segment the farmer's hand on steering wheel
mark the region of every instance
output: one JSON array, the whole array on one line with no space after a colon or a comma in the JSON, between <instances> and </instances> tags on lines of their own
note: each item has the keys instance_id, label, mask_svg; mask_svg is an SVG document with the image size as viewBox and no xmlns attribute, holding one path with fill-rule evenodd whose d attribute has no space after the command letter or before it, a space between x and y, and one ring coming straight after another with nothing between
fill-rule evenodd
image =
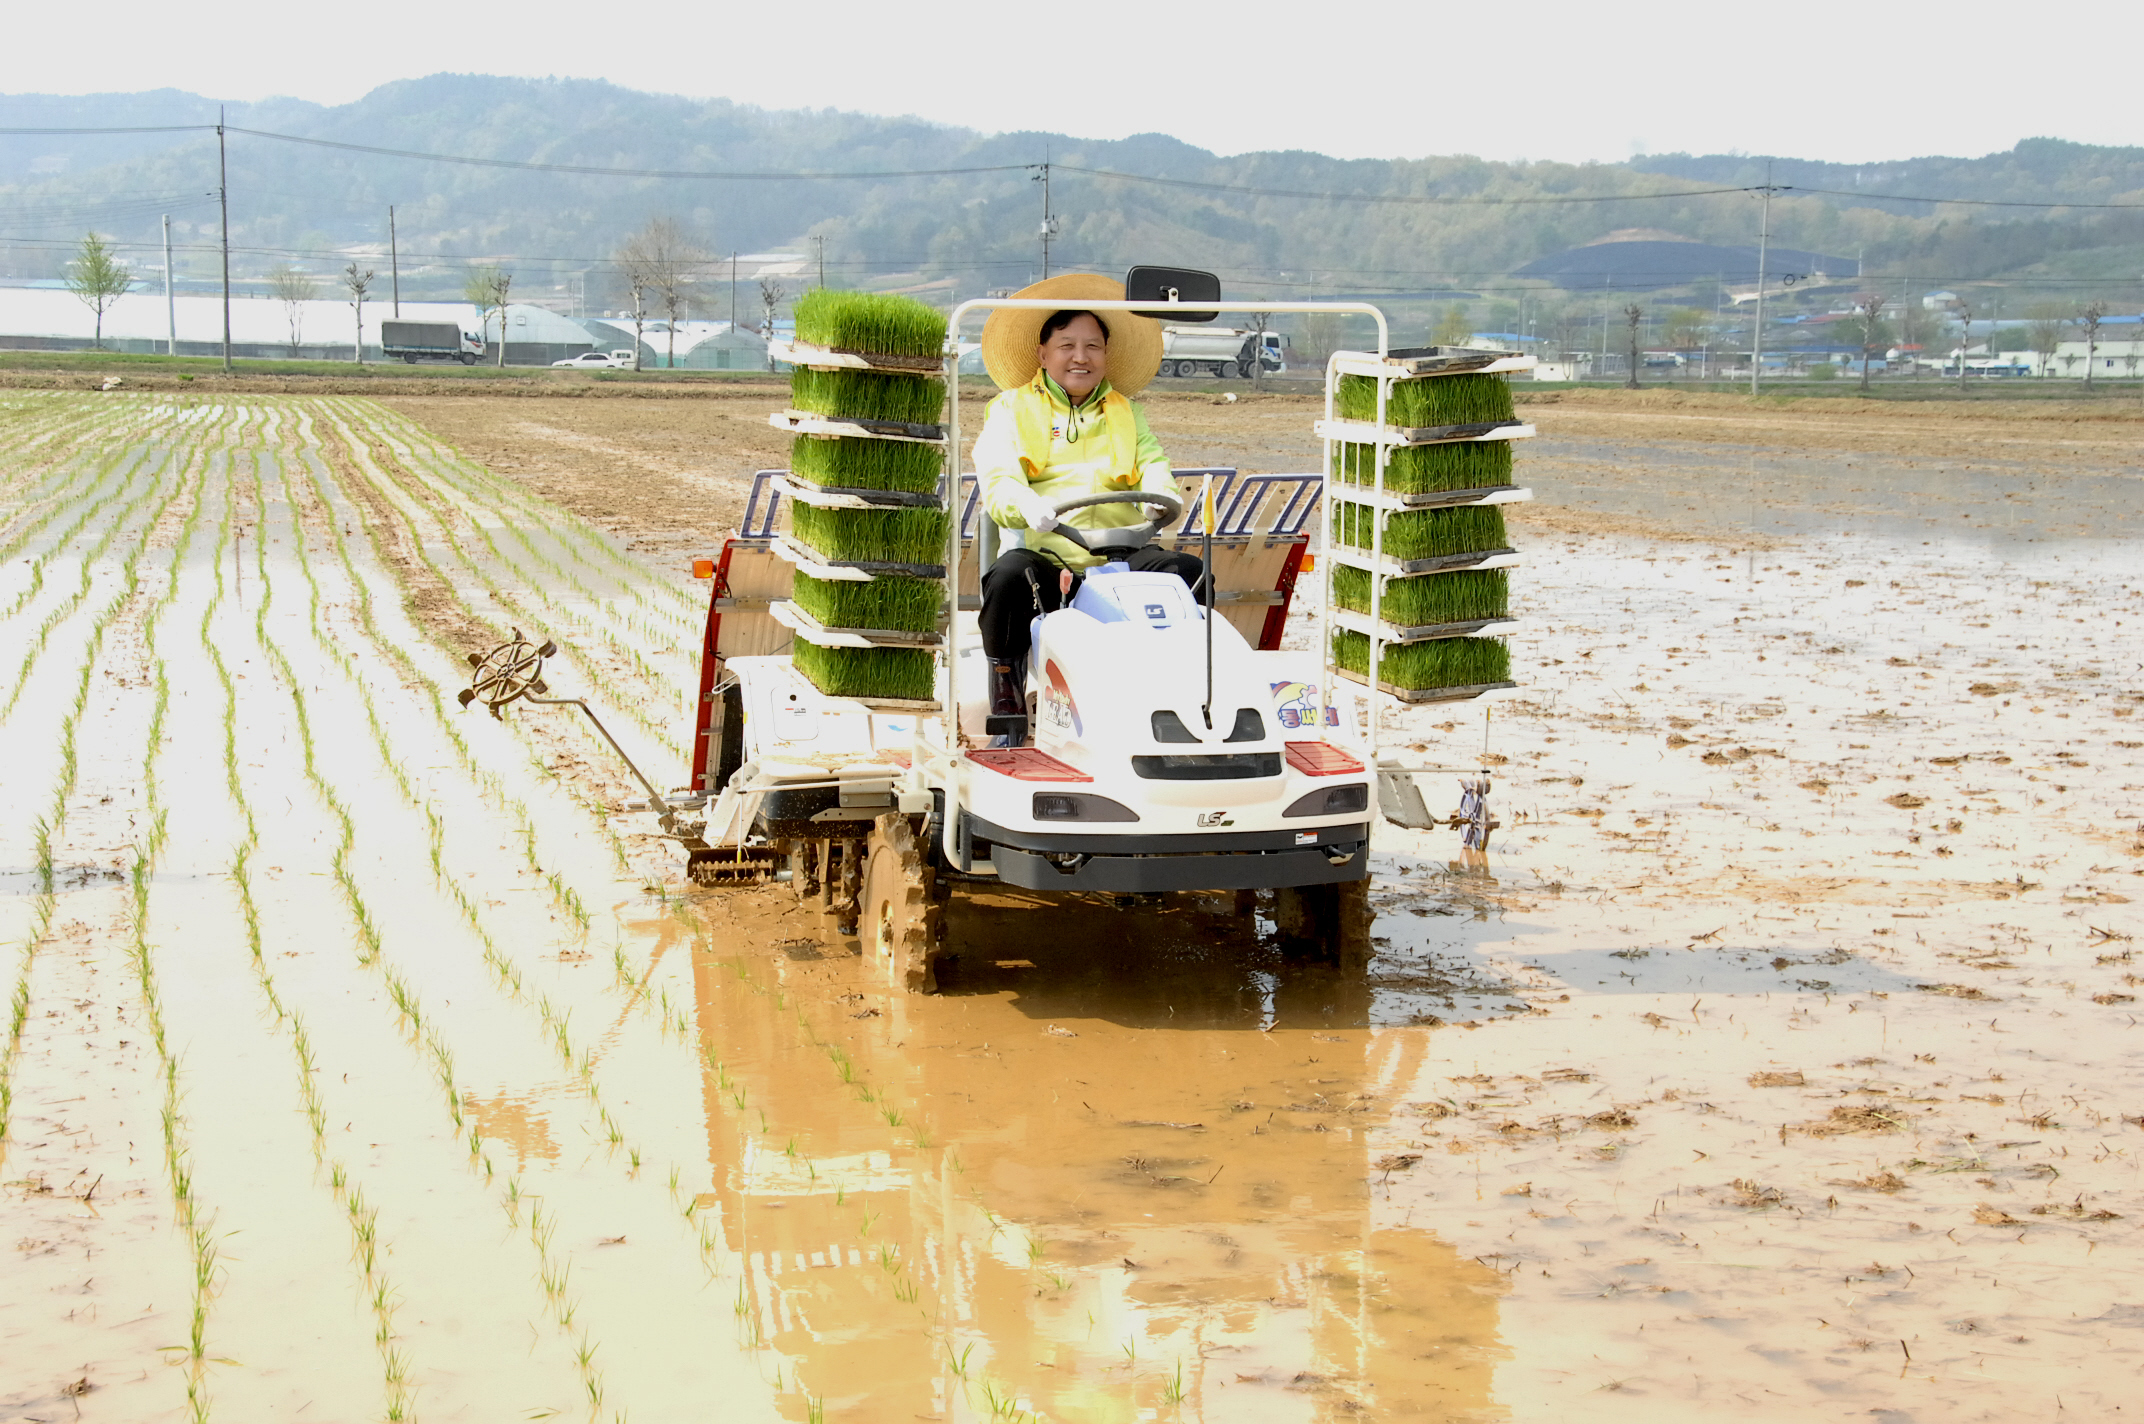
<instances>
[{"instance_id":1,"label":"farmer's hand on steering wheel","mask_svg":"<svg viewBox=\"0 0 2144 1424\"><path fill-rule=\"evenodd\" d=\"M1091 553L1109 550L1134 550L1147 545L1158 531L1182 514L1181 499L1166 492L1134 488L1065 498L1052 502L1052 508L1060 520L1056 533ZM1152 507L1157 513L1142 524L1083 530L1061 522L1061 517L1076 509L1109 504L1130 504Z\"/></svg>"}]
</instances>

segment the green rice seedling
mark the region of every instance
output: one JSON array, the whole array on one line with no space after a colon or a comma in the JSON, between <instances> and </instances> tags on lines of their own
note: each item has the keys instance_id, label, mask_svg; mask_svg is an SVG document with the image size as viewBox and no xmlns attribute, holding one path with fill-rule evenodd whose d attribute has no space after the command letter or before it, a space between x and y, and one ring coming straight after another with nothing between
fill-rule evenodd
<instances>
[{"instance_id":1,"label":"green rice seedling","mask_svg":"<svg viewBox=\"0 0 2144 1424\"><path fill-rule=\"evenodd\" d=\"M1176 1365L1172 1378L1164 1384L1164 1400L1171 1405L1181 1404L1187 1397L1188 1389L1184 1379L1182 1365L1180 1361Z\"/></svg>"},{"instance_id":2,"label":"green rice seedling","mask_svg":"<svg viewBox=\"0 0 2144 1424\"><path fill-rule=\"evenodd\" d=\"M947 324L945 315L911 298L895 295L815 288L797 300L794 311L798 341L845 351L871 354L936 357L943 353Z\"/></svg>"},{"instance_id":3,"label":"green rice seedling","mask_svg":"<svg viewBox=\"0 0 2144 1424\"><path fill-rule=\"evenodd\" d=\"M1453 554L1501 550L1509 547L1503 509L1499 506L1464 506L1456 508L1386 513L1381 551L1388 557L1401 560L1423 559ZM1370 549L1378 511L1367 505L1337 502L1332 507L1336 542L1358 548Z\"/></svg>"},{"instance_id":4,"label":"green rice seedling","mask_svg":"<svg viewBox=\"0 0 2144 1424\"><path fill-rule=\"evenodd\" d=\"M791 442L790 473L821 486L923 493L936 490L942 478L945 456L936 445L865 438L798 436Z\"/></svg>"},{"instance_id":5,"label":"green rice seedling","mask_svg":"<svg viewBox=\"0 0 2144 1424\"><path fill-rule=\"evenodd\" d=\"M968 1377L970 1359L974 1346L972 1342L955 1353L948 1345L948 1368L955 1377L964 1381Z\"/></svg>"},{"instance_id":6,"label":"green rice seedling","mask_svg":"<svg viewBox=\"0 0 2144 1424\"><path fill-rule=\"evenodd\" d=\"M859 1236L868 1236L879 1215L867 1208L862 1212Z\"/></svg>"},{"instance_id":7,"label":"green rice seedling","mask_svg":"<svg viewBox=\"0 0 2144 1424\"><path fill-rule=\"evenodd\" d=\"M825 648L799 641L791 647L795 667L821 691L831 695L875 699L930 700L936 684L932 655L926 650L878 648Z\"/></svg>"},{"instance_id":8,"label":"green rice seedling","mask_svg":"<svg viewBox=\"0 0 2144 1424\"><path fill-rule=\"evenodd\" d=\"M934 1145L934 1139L927 1129L919 1126L913 1132L913 1145L917 1148L923 1150L930 1150Z\"/></svg>"},{"instance_id":9,"label":"green rice seedling","mask_svg":"<svg viewBox=\"0 0 2144 1424\"><path fill-rule=\"evenodd\" d=\"M1403 427L1428 427L1510 420L1515 410L1511 386L1502 375L1463 374L1459 375L1406 379L1393 382L1387 399L1386 424ZM1376 419L1377 380L1367 376L1342 375L1334 406L1342 419L1371 422Z\"/></svg>"},{"instance_id":10,"label":"green rice seedling","mask_svg":"<svg viewBox=\"0 0 2144 1424\"><path fill-rule=\"evenodd\" d=\"M916 1304L920 1294L920 1285L913 1277L896 1282L894 1289L895 1298L903 1304Z\"/></svg>"},{"instance_id":11,"label":"green rice seedling","mask_svg":"<svg viewBox=\"0 0 2144 1424\"><path fill-rule=\"evenodd\" d=\"M884 510L829 510L797 502L792 507L792 534L801 543L829 559L942 565L945 561L947 514L937 508L911 508Z\"/></svg>"},{"instance_id":12,"label":"green rice seedling","mask_svg":"<svg viewBox=\"0 0 2144 1424\"><path fill-rule=\"evenodd\" d=\"M791 375L792 406L797 410L836 418L891 421L909 424L937 424L945 402L945 382L935 377L895 375L853 370L817 371L798 367Z\"/></svg>"},{"instance_id":13,"label":"green rice seedling","mask_svg":"<svg viewBox=\"0 0 2144 1424\"><path fill-rule=\"evenodd\" d=\"M1509 650L1501 640L1492 638L1458 638L1384 647L1378 680L1400 688L1421 689L1480 685L1510 680ZM1343 630L1334 634L1334 653L1339 666L1360 674L1367 670L1369 640L1361 634Z\"/></svg>"},{"instance_id":14,"label":"green rice seedling","mask_svg":"<svg viewBox=\"0 0 2144 1424\"><path fill-rule=\"evenodd\" d=\"M1457 442L1394 448L1390 450L1384 486L1394 492L1421 493L1512 484L1514 461L1512 442L1501 440ZM1375 448L1369 444L1343 443L1337 449L1336 478L1343 483L1375 484Z\"/></svg>"},{"instance_id":15,"label":"green rice seedling","mask_svg":"<svg viewBox=\"0 0 2144 1424\"><path fill-rule=\"evenodd\" d=\"M946 600L942 581L898 576L883 576L866 583L822 580L798 572L790 598L825 627L929 632L936 629Z\"/></svg>"},{"instance_id":16,"label":"green rice seedling","mask_svg":"<svg viewBox=\"0 0 2144 1424\"><path fill-rule=\"evenodd\" d=\"M890 1128L901 1126L904 1120L903 1115L899 1109L889 1107L881 1110L881 1114Z\"/></svg>"},{"instance_id":17,"label":"green rice seedling","mask_svg":"<svg viewBox=\"0 0 2144 1424\"><path fill-rule=\"evenodd\" d=\"M1423 626L1507 616L1509 604L1508 572L1504 570L1479 570L1405 578L1386 579L1379 604L1383 619L1402 626ZM1334 601L1338 607L1368 614L1373 575L1361 569L1335 563L1331 570Z\"/></svg>"}]
</instances>

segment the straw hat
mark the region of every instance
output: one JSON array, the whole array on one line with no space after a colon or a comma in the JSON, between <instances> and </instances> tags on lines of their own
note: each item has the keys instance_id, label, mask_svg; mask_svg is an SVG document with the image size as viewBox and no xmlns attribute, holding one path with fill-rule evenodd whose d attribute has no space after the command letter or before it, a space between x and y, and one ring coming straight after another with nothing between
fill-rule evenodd
<instances>
[{"instance_id":1,"label":"straw hat","mask_svg":"<svg viewBox=\"0 0 2144 1424\"><path fill-rule=\"evenodd\" d=\"M1038 309L997 309L988 316L980 339L987 372L1001 389L1012 389L1030 382L1039 368L1038 352L1041 328L1052 312ZM1165 343L1159 322L1126 311L1098 313L1109 333L1106 377L1113 389L1128 396L1146 387L1159 368ZM1101 275L1077 273L1048 278L1014 294L1017 298L1061 300L1062 309L1078 309L1086 302L1124 300L1123 283Z\"/></svg>"}]
</instances>

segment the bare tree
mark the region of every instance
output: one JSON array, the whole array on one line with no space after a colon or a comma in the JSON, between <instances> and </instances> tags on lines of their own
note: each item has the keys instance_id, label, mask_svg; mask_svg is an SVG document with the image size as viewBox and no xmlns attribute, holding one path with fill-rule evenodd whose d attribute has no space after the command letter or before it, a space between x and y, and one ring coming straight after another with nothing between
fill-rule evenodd
<instances>
[{"instance_id":1,"label":"bare tree","mask_svg":"<svg viewBox=\"0 0 2144 1424\"><path fill-rule=\"evenodd\" d=\"M1959 384L1961 395L1967 388L1967 378L1966 363L1971 340L1972 309L1968 303L1961 301L1956 305L1956 315L1960 325L1959 343L1957 352Z\"/></svg>"},{"instance_id":2,"label":"bare tree","mask_svg":"<svg viewBox=\"0 0 2144 1424\"><path fill-rule=\"evenodd\" d=\"M1471 336L1472 327L1467 308L1463 305L1456 305L1445 309L1432 329L1430 335L1430 344L1440 346L1464 346Z\"/></svg>"},{"instance_id":3,"label":"bare tree","mask_svg":"<svg viewBox=\"0 0 2144 1424\"><path fill-rule=\"evenodd\" d=\"M629 244L635 251L637 263L644 268L648 289L663 308L668 324L666 366L675 367L676 326L693 298L700 268L710 259L683 224L669 216L655 217Z\"/></svg>"},{"instance_id":4,"label":"bare tree","mask_svg":"<svg viewBox=\"0 0 2144 1424\"><path fill-rule=\"evenodd\" d=\"M463 292L464 299L478 308L480 327L488 334L491 313L496 310L498 318L497 365L503 368L507 334L507 303L513 279L510 273L495 267L472 268L465 276Z\"/></svg>"},{"instance_id":5,"label":"bare tree","mask_svg":"<svg viewBox=\"0 0 2144 1424\"><path fill-rule=\"evenodd\" d=\"M2028 310L2027 332L2030 348L2041 357L2041 375L2046 375L2059 345L2069 315L2053 304L2039 303Z\"/></svg>"},{"instance_id":6,"label":"bare tree","mask_svg":"<svg viewBox=\"0 0 2144 1424\"><path fill-rule=\"evenodd\" d=\"M344 284L351 294L351 300L356 316L356 332L352 357L356 363L362 365L363 331L363 308L366 291L377 274L371 269L360 270L353 260L342 273Z\"/></svg>"},{"instance_id":7,"label":"bare tree","mask_svg":"<svg viewBox=\"0 0 2144 1424\"><path fill-rule=\"evenodd\" d=\"M775 364L771 346L774 335L776 312L787 291L780 282L770 278L760 278L759 289L764 312L763 336L770 343L767 359L767 368L771 373Z\"/></svg>"},{"instance_id":8,"label":"bare tree","mask_svg":"<svg viewBox=\"0 0 2144 1424\"><path fill-rule=\"evenodd\" d=\"M1251 349L1252 355L1249 375L1255 390L1263 376L1263 367L1266 350L1266 334L1270 325L1270 313L1256 313L1251 316L1250 329L1252 334Z\"/></svg>"},{"instance_id":9,"label":"bare tree","mask_svg":"<svg viewBox=\"0 0 2144 1424\"><path fill-rule=\"evenodd\" d=\"M1858 342L1862 352L1860 389L1865 396L1870 389L1873 352L1887 344L1889 334L1882 321L1881 313L1886 301L1881 293L1868 293L1857 298L1854 305Z\"/></svg>"},{"instance_id":10,"label":"bare tree","mask_svg":"<svg viewBox=\"0 0 2144 1424\"><path fill-rule=\"evenodd\" d=\"M2073 322L2084 332L2086 346L2084 383L2087 390L2093 389L2093 368L2100 326L2109 309L2107 302L2095 300L2080 308Z\"/></svg>"},{"instance_id":11,"label":"bare tree","mask_svg":"<svg viewBox=\"0 0 2144 1424\"><path fill-rule=\"evenodd\" d=\"M1629 367L1626 388L1638 389L1640 385L1639 376L1640 367L1639 332L1644 313L1642 307L1634 303L1626 306L1623 313L1628 326L1628 349Z\"/></svg>"},{"instance_id":12,"label":"bare tree","mask_svg":"<svg viewBox=\"0 0 2144 1424\"><path fill-rule=\"evenodd\" d=\"M636 372L642 370L643 335L647 298L651 285L651 265L642 248L642 234L636 234L620 246L615 258L626 281L632 301L634 338L633 363L632 369Z\"/></svg>"},{"instance_id":13,"label":"bare tree","mask_svg":"<svg viewBox=\"0 0 2144 1424\"><path fill-rule=\"evenodd\" d=\"M288 265L272 270L268 278L271 295L284 305L290 336L290 352L293 359L299 357L302 332L303 304L313 296L315 285L312 276Z\"/></svg>"},{"instance_id":14,"label":"bare tree","mask_svg":"<svg viewBox=\"0 0 2144 1424\"><path fill-rule=\"evenodd\" d=\"M66 282L68 289L94 311L95 347L101 349L101 326L103 314L132 286L134 279L129 269L117 259L111 248L93 232L85 235L75 260L69 264Z\"/></svg>"}]
</instances>

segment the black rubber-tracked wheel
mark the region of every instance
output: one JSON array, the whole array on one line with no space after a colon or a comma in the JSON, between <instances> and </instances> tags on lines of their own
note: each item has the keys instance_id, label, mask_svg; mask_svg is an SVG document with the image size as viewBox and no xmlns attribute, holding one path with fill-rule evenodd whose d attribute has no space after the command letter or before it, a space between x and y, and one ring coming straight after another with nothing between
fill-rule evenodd
<instances>
[{"instance_id":1,"label":"black rubber-tracked wheel","mask_svg":"<svg viewBox=\"0 0 2144 1424\"><path fill-rule=\"evenodd\" d=\"M1368 877L1331 884L1276 889L1274 893L1274 923L1285 950L1314 955L1332 962L1346 972L1366 971L1372 953L1371 928L1375 917L1368 900Z\"/></svg>"},{"instance_id":2,"label":"black rubber-tracked wheel","mask_svg":"<svg viewBox=\"0 0 2144 1424\"><path fill-rule=\"evenodd\" d=\"M944 951L943 905L935 891L935 873L920 851L908 815L893 811L878 817L868 844L859 909L859 930L865 955L873 959L892 987L911 992L937 992L936 966Z\"/></svg>"}]
</instances>

